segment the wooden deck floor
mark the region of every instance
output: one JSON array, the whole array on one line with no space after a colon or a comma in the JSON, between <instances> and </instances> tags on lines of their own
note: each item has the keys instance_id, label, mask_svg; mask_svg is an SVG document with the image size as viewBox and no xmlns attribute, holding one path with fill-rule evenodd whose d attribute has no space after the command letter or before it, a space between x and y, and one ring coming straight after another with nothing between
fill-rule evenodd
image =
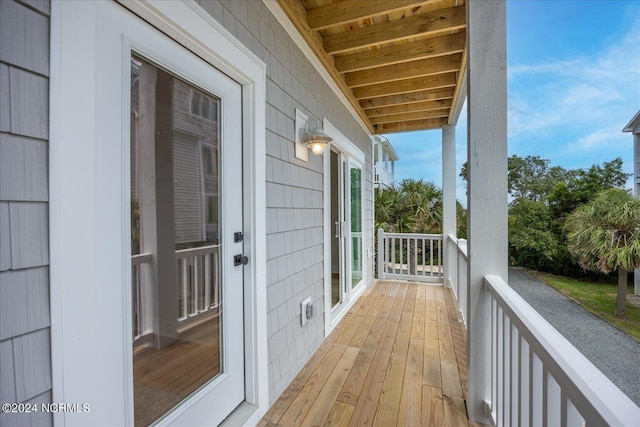
<instances>
[{"instance_id":1,"label":"wooden deck floor","mask_svg":"<svg viewBox=\"0 0 640 427\"><path fill-rule=\"evenodd\" d=\"M321 425L356 426L468 426L461 378L465 379L464 343L450 291L440 286L401 282L380 282L365 293L326 340L261 421L258 426L317 426Z\"/></svg>"}]
</instances>

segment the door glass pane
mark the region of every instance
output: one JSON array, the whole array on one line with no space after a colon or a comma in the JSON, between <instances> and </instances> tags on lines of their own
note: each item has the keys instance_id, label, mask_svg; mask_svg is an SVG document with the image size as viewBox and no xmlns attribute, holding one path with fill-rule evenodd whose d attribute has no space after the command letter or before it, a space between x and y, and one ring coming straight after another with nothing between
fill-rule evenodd
<instances>
[{"instance_id":1,"label":"door glass pane","mask_svg":"<svg viewBox=\"0 0 640 427\"><path fill-rule=\"evenodd\" d=\"M362 169L353 164L350 164L350 205L351 209L350 216L351 254L351 286L354 287L360 283L363 279L362 240Z\"/></svg>"},{"instance_id":2,"label":"door glass pane","mask_svg":"<svg viewBox=\"0 0 640 427\"><path fill-rule=\"evenodd\" d=\"M142 59L131 57L131 206L133 362L135 425L149 425L206 383L221 373L223 368L221 326L222 307L219 234L220 228L219 166L218 161L220 100L193 87Z\"/></svg>"}]
</instances>

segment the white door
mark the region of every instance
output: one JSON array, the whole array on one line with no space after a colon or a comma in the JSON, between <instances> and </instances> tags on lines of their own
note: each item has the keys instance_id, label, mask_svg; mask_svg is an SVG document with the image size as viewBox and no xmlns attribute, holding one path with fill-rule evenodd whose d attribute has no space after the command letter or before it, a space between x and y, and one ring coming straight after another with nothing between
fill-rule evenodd
<instances>
[{"instance_id":1,"label":"white door","mask_svg":"<svg viewBox=\"0 0 640 427\"><path fill-rule=\"evenodd\" d=\"M243 315L243 266L249 260L243 259L242 206L242 189L241 91L238 84L166 39L162 52L170 58L177 54L183 57L179 66L172 62L163 64L150 50L140 53L133 46L130 58L131 70L130 98L131 122L130 142L131 166L132 318L134 417L136 425L148 425L159 420L161 424L217 425L244 399Z\"/></svg>"},{"instance_id":2,"label":"white door","mask_svg":"<svg viewBox=\"0 0 640 427\"><path fill-rule=\"evenodd\" d=\"M242 93L240 85L114 1L97 2L55 2L52 6L52 89L52 120L52 197L56 227L52 227L52 285L52 359L55 402L87 402L91 411L80 414L62 413L54 415L56 425L141 425L156 422L163 425L217 425L244 400L243 265L235 265L234 256L243 252L242 229Z\"/></svg>"},{"instance_id":3,"label":"white door","mask_svg":"<svg viewBox=\"0 0 640 427\"><path fill-rule=\"evenodd\" d=\"M362 165L357 161L335 147L331 148L329 156L330 181L331 185L329 190L331 203L330 211L332 228L330 249L331 253L331 309L334 314L341 312L352 299L353 290L360 287L364 282L363 278L362 199Z\"/></svg>"}]
</instances>

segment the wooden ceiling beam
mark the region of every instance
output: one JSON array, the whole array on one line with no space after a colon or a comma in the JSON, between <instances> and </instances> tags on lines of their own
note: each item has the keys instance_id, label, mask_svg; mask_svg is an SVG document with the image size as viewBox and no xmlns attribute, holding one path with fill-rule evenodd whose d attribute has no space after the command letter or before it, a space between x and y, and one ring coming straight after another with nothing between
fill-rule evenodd
<instances>
[{"instance_id":1,"label":"wooden ceiling beam","mask_svg":"<svg viewBox=\"0 0 640 427\"><path fill-rule=\"evenodd\" d=\"M398 114L379 116L370 119L373 125L398 122L402 122L435 118L448 118L449 112L448 107L447 109L428 111L424 111L401 114Z\"/></svg>"},{"instance_id":2,"label":"wooden ceiling beam","mask_svg":"<svg viewBox=\"0 0 640 427\"><path fill-rule=\"evenodd\" d=\"M345 55L335 57L335 65L337 70L343 73L369 69L394 64L403 63L420 59L431 58L456 53L461 53L464 48L466 40L466 32L463 31L458 33L427 39L421 39L377 49L376 49Z\"/></svg>"},{"instance_id":3,"label":"wooden ceiling beam","mask_svg":"<svg viewBox=\"0 0 640 427\"><path fill-rule=\"evenodd\" d=\"M418 77L392 82L360 87L353 89L353 94L356 99L365 99L404 93L417 92L417 91L432 90L449 87L454 87L457 82L457 78L456 73L448 73L430 76Z\"/></svg>"},{"instance_id":4,"label":"wooden ceiling beam","mask_svg":"<svg viewBox=\"0 0 640 427\"><path fill-rule=\"evenodd\" d=\"M417 7L434 0L424 1L426 0L346 0L328 4L311 9L307 11L307 21L310 29L316 31L334 26L339 25L388 13L399 10Z\"/></svg>"},{"instance_id":5,"label":"wooden ceiling beam","mask_svg":"<svg viewBox=\"0 0 640 427\"><path fill-rule=\"evenodd\" d=\"M465 6L459 6L434 11L397 20L382 23L335 34L329 34L324 37L324 47L326 52L330 54L338 54L386 43L419 36L432 35L446 31L458 30L466 28L466 21Z\"/></svg>"},{"instance_id":6,"label":"wooden ceiling beam","mask_svg":"<svg viewBox=\"0 0 640 427\"><path fill-rule=\"evenodd\" d=\"M299 0L277 0L279 5L292 22L298 31L316 55L321 63L362 120L366 123L370 130L373 130L372 126L364 112L357 101L352 95L351 91L344 81L343 77L336 68L333 57L327 54L322 45L322 38L320 34L310 29L307 22L307 11Z\"/></svg>"},{"instance_id":7,"label":"wooden ceiling beam","mask_svg":"<svg viewBox=\"0 0 640 427\"><path fill-rule=\"evenodd\" d=\"M391 115L424 111L428 111L442 109L449 109L452 105L452 99L438 99L440 100L418 102L407 104L376 108L366 110L366 114L370 118L386 115Z\"/></svg>"},{"instance_id":8,"label":"wooden ceiling beam","mask_svg":"<svg viewBox=\"0 0 640 427\"><path fill-rule=\"evenodd\" d=\"M367 109L374 108L418 102L445 99L449 99L453 97L454 89L440 89L435 91L430 91L416 92L404 94L394 95L383 97L361 100L360 103L363 109Z\"/></svg>"},{"instance_id":9,"label":"wooden ceiling beam","mask_svg":"<svg viewBox=\"0 0 640 427\"><path fill-rule=\"evenodd\" d=\"M447 124L446 119L442 118L434 118L432 119L416 120L412 121L395 123L379 124L374 126L374 134L384 134L413 131L424 130L437 129Z\"/></svg>"},{"instance_id":10,"label":"wooden ceiling beam","mask_svg":"<svg viewBox=\"0 0 640 427\"><path fill-rule=\"evenodd\" d=\"M462 54L459 53L455 54L433 58L407 62L400 64L396 64L360 71L345 74L345 81L349 87L355 87L400 80L409 78L458 71L462 58Z\"/></svg>"}]
</instances>

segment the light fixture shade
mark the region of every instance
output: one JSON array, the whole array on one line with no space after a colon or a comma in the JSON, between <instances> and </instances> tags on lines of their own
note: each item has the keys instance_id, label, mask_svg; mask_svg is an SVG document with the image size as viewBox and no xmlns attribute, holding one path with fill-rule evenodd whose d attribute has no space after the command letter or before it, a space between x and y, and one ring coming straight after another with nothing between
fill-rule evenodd
<instances>
[{"instance_id":1,"label":"light fixture shade","mask_svg":"<svg viewBox=\"0 0 640 427\"><path fill-rule=\"evenodd\" d=\"M303 137L302 136L302 141L310 147L313 153L317 155L321 155L326 147L332 140L332 138L325 134L319 126L315 126L310 132L308 128L310 122L318 123L313 119L309 119L305 125L305 133Z\"/></svg>"}]
</instances>

